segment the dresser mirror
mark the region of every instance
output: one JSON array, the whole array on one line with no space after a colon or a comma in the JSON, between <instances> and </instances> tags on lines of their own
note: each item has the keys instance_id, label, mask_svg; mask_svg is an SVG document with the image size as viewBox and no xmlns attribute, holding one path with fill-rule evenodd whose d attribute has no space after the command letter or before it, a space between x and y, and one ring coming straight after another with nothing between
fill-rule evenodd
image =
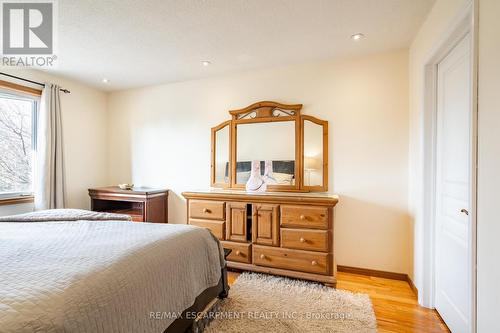
<instances>
[{"instance_id":1,"label":"dresser mirror","mask_svg":"<svg viewBox=\"0 0 500 333\"><path fill-rule=\"evenodd\" d=\"M320 191L327 191L328 177L328 122L308 115L301 115L302 104L289 105L268 101L255 103L243 109L229 111L232 119L224 122L212 129L211 186L220 188L243 189L250 176L252 161L260 161L260 171L262 176L271 174L273 177L266 177L267 191L290 191L297 192Z\"/></svg>"},{"instance_id":2,"label":"dresser mirror","mask_svg":"<svg viewBox=\"0 0 500 333\"><path fill-rule=\"evenodd\" d=\"M264 175L265 169L265 161L272 161L273 167L273 176L271 181L273 185L281 185L294 186L296 178L294 165L296 157L295 140L295 121L281 121L279 122L266 122L244 123L236 125L236 184L241 185L245 185L250 176L251 160L257 160L261 162L261 174Z\"/></svg>"},{"instance_id":3,"label":"dresser mirror","mask_svg":"<svg viewBox=\"0 0 500 333\"><path fill-rule=\"evenodd\" d=\"M230 150L231 147L230 142L230 122L226 121L212 130L212 155L213 159L212 172L212 185L219 187L228 187L230 184L229 172Z\"/></svg>"},{"instance_id":4,"label":"dresser mirror","mask_svg":"<svg viewBox=\"0 0 500 333\"><path fill-rule=\"evenodd\" d=\"M328 147L328 123L313 117L303 115L302 118L303 144L303 166L304 174L303 183L305 187L312 191L321 191L328 180L328 161L324 159L327 155Z\"/></svg>"}]
</instances>

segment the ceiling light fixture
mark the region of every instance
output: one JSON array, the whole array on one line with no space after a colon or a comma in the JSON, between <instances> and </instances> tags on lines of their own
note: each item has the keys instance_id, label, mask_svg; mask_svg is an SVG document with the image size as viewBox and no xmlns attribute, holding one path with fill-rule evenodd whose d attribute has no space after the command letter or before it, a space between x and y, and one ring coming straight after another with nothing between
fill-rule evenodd
<instances>
[{"instance_id":1,"label":"ceiling light fixture","mask_svg":"<svg viewBox=\"0 0 500 333\"><path fill-rule=\"evenodd\" d=\"M109 79L105 78L104 79L103 77L102 82L106 84L110 82Z\"/></svg>"},{"instance_id":2,"label":"ceiling light fixture","mask_svg":"<svg viewBox=\"0 0 500 333\"><path fill-rule=\"evenodd\" d=\"M211 63L210 61L209 61L202 61L202 65L206 67L212 64Z\"/></svg>"},{"instance_id":3,"label":"ceiling light fixture","mask_svg":"<svg viewBox=\"0 0 500 333\"><path fill-rule=\"evenodd\" d=\"M364 34L360 33L358 33L351 36L351 38L352 40L357 41L364 38L365 37Z\"/></svg>"}]
</instances>

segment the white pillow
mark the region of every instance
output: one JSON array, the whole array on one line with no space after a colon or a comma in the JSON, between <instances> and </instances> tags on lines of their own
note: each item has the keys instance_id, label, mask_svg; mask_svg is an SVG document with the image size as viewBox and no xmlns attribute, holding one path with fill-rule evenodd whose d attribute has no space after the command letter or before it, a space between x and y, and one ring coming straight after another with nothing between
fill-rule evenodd
<instances>
[{"instance_id":1,"label":"white pillow","mask_svg":"<svg viewBox=\"0 0 500 333\"><path fill-rule=\"evenodd\" d=\"M273 173L274 179L275 179L277 184L282 185L293 185L293 179L294 175L285 173L275 173L277 172Z\"/></svg>"}]
</instances>

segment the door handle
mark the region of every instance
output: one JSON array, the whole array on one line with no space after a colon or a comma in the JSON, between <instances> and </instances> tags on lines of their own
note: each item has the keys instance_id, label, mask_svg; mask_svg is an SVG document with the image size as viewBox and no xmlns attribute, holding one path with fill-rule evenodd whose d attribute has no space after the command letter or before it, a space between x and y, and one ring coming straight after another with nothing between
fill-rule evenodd
<instances>
[{"instance_id":1,"label":"door handle","mask_svg":"<svg viewBox=\"0 0 500 333\"><path fill-rule=\"evenodd\" d=\"M468 210L464 209L461 209L460 212L465 214L468 215L469 215L469 214Z\"/></svg>"}]
</instances>

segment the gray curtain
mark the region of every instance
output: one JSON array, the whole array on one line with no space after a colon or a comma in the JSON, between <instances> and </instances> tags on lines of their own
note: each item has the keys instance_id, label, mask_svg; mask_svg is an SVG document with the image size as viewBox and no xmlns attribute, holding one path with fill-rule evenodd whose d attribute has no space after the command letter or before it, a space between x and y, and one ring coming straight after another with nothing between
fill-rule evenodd
<instances>
[{"instance_id":1,"label":"gray curtain","mask_svg":"<svg viewBox=\"0 0 500 333\"><path fill-rule=\"evenodd\" d=\"M38 115L37 132L36 164L34 189L35 195L35 210L61 208L65 208L65 178L61 111L60 94L59 86L51 84L45 84L41 97L40 106Z\"/></svg>"}]
</instances>

